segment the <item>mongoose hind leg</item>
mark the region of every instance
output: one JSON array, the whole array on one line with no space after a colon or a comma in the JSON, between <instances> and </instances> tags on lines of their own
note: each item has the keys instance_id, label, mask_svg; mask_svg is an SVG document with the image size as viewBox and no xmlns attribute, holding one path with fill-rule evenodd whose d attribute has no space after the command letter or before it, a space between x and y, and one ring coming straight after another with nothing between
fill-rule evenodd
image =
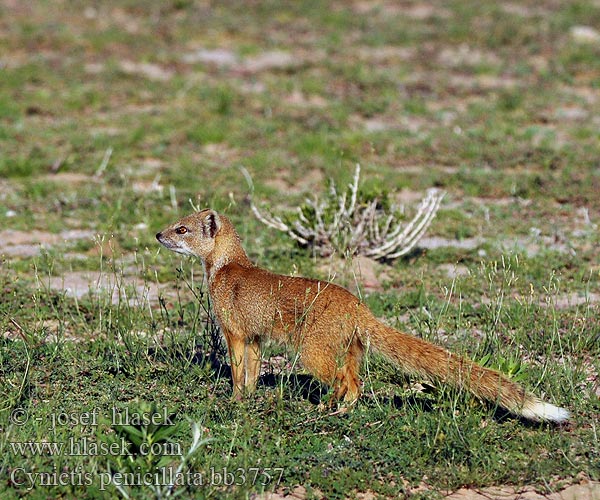
<instances>
[{"instance_id":1,"label":"mongoose hind leg","mask_svg":"<svg viewBox=\"0 0 600 500\"><path fill-rule=\"evenodd\" d=\"M354 403L361 394L361 384L359 376L359 372L362 361L363 349L358 341L354 341L343 353L336 355L333 348L323 349L321 345L318 353L312 352L307 345L301 353L301 359L304 367L322 382L333 387L333 393L332 404L342 399L348 403Z\"/></svg>"},{"instance_id":2,"label":"mongoose hind leg","mask_svg":"<svg viewBox=\"0 0 600 500\"><path fill-rule=\"evenodd\" d=\"M358 341L354 341L344 356L342 366L338 368L335 379L334 386L334 398L340 401L343 397L344 402L352 404L356 402L360 395L362 387L359 374L362 361L363 351L362 347Z\"/></svg>"}]
</instances>

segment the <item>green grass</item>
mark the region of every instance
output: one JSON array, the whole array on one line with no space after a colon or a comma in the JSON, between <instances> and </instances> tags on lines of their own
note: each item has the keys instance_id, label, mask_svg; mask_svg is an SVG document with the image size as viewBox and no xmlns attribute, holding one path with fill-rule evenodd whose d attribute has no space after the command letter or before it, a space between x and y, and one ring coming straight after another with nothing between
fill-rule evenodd
<instances>
[{"instance_id":1,"label":"green grass","mask_svg":"<svg viewBox=\"0 0 600 500\"><path fill-rule=\"evenodd\" d=\"M600 481L600 444L597 437L600 328L598 321L600 145L598 133L600 62L597 44L578 43L569 35L572 25L598 26L600 8L589 1L519 3L522 13L493 2L401 5L332 2L263 2L250 6L227 1L211 7L193 1L150 1L60 5L45 1L0 5L0 291L0 491L3 498L163 498L170 492L155 485L99 487L111 475L181 469L206 481L202 488L188 484L173 490L189 498L245 498L263 491L289 492L301 484L312 497L345 498L369 491L391 499L425 484L424 499L466 486L529 485L546 494L585 476ZM268 346L264 356L272 361L253 399L232 402L228 363L221 344L211 358L218 332L208 316L200 266L159 249L153 234L197 205L224 211L234 222L253 261L276 271L327 278L330 265L253 219L240 166L253 175L256 201L294 208L333 178L339 187L349 182L358 161L367 192L423 191L435 185L448 193L427 234L451 240L479 239L476 248L443 247L420 251L378 268L381 288L362 297L382 320L505 372L541 396L573 411L573 424L560 427L527 424L442 384L424 388L375 355L364 365L364 395L352 412L338 414L318 403L328 401L327 389L308 377L283 346ZM229 50L244 63L266 51L291 52L295 64L261 70L183 62L182 56L202 48ZM19 450L17 442L69 444L72 440L94 446L127 445L115 453L50 454L47 450ZM110 417L127 409L134 414L166 411L172 420L121 428ZM75 296L59 286L86 273L102 278L103 291ZM31 473L74 473L60 485L41 483L55 476L35 476L36 485L15 484ZM333 263L339 284L356 287L350 263ZM123 62L151 64L163 69L165 78L129 71ZM89 230L98 236L62 241L55 236L68 229ZM53 241L38 252L35 237ZM156 442L153 454L139 449Z\"/></svg>"},{"instance_id":2,"label":"green grass","mask_svg":"<svg viewBox=\"0 0 600 500\"><path fill-rule=\"evenodd\" d=\"M549 482L586 472L594 478L597 444L591 420L600 408L586 388L589 369L598 370L597 341L600 330L591 310L583 306L566 313L551 305L557 284L555 277L549 281L548 291L507 298L506 293L521 276L520 269L489 267L481 270L488 280L473 276L456 285L452 293L437 297L425 287L413 298L408 294L399 299L371 296L368 301L377 313L391 319L409 312L409 328L433 340L511 373L516 380L575 411L575 426L556 430L546 425L532 425L506 416L464 394L441 387L424 392L416 391L391 365L372 357L365 371L365 396L350 414L334 415L315 404L313 390L286 368L273 367L273 375L264 376L255 397L242 403L231 401L227 367L209 362L204 311L199 302L184 300L152 311L122 302L112 304L102 297L77 303L57 292L43 291L29 295L21 280L3 283L3 291L11 299L3 312L12 335L4 340L0 365L8 390L4 402L6 431L2 442L3 470L9 477L17 465L28 471L51 470L54 465L77 471L93 471L97 488L110 472L153 472L176 461L173 452L190 448L190 422L197 422L209 441L186 464L186 470L204 473L261 469L261 473L283 469L280 486L306 484L333 498L368 489L386 495L400 495L408 485L416 487L426 473L431 489L454 489L463 485L516 484ZM164 439L148 438L162 454L149 457L122 444L113 412L139 414L151 405L172 416L172 433ZM72 441L87 447L87 455L73 457L23 452L13 444L27 442L63 443L72 450ZM71 485L43 490L52 496L86 494L91 498L118 494L111 484L105 492ZM246 492L263 490L263 485L247 484L232 489L214 485L202 495L221 494L244 496ZM476 293L490 298L489 305L474 307L457 300L463 289L480 286ZM118 441L117 455L95 454L91 445ZM153 496L150 487L132 489L141 497ZM22 410L29 416L27 425L14 425ZM10 484L6 492L19 493L24 488ZM86 425L85 419L96 413L96 425ZM132 452L133 462L124 458L123 448ZM468 338L472 331L482 331L480 339ZM19 327L7 322L19 317ZM274 355L281 350L273 347L267 351Z\"/></svg>"}]
</instances>

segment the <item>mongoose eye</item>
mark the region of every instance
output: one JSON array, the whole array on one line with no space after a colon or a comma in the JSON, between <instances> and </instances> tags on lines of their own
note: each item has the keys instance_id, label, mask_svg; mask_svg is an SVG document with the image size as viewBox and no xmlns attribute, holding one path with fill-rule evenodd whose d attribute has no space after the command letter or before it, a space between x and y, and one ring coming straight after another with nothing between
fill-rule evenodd
<instances>
[{"instance_id":1,"label":"mongoose eye","mask_svg":"<svg viewBox=\"0 0 600 500\"><path fill-rule=\"evenodd\" d=\"M176 227L175 231L177 234L182 235L187 233L188 231L188 230L185 226L181 226L177 228Z\"/></svg>"}]
</instances>

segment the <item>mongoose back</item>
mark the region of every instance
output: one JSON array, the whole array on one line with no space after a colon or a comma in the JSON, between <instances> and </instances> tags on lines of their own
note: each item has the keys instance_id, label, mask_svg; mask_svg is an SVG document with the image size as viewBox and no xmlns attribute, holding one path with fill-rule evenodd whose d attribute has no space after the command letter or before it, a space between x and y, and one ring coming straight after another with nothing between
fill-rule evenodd
<instances>
[{"instance_id":1,"label":"mongoose back","mask_svg":"<svg viewBox=\"0 0 600 500\"><path fill-rule=\"evenodd\" d=\"M569 418L569 411L541 400L497 371L488 369L426 341L398 331L379 322L365 305L347 290L330 282L275 274L256 266L250 261L232 224L227 218L210 209L205 209L182 218L155 236L159 242L169 249L182 254L200 258L203 264L213 308L227 343L232 372L234 397L239 397L255 388L260 369L262 339L271 338L293 346L298 352L303 366L321 381L333 387L335 398L353 402L359 397L361 388L359 373L365 351L370 348L384 355L405 372L417 374L457 387L464 388L480 398L497 404L512 413L536 421L562 422Z\"/></svg>"}]
</instances>

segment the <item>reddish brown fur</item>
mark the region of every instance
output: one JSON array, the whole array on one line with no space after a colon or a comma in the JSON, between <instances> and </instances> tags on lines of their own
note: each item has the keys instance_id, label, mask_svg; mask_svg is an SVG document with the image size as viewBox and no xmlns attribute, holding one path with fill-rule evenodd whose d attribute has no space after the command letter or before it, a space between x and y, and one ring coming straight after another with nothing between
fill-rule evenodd
<instances>
[{"instance_id":1,"label":"reddish brown fur","mask_svg":"<svg viewBox=\"0 0 600 500\"><path fill-rule=\"evenodd\" d=\"M304 367L320 380L334 387L334 397L353 402L359 397L361 388L359 373L365 351L369 346L394 361L401 369L467 389L479 397L496 403L510 411L534 419L563 420L569 413L541 401L499 373L485 368L416 337L402 333L379 322L363 303L348 291L332 283L304 278L278 275L252 265L243 249L238 235L228 219L211 210L203 210L180 220L157 235L159 241L172 250L201 258L204 265L213 307L227 342L231 363L234 395L238 397L254 389L260 371L260 343L262 338L269 338L292 345L298 352Z\"/></svg>"}]
</instances>

